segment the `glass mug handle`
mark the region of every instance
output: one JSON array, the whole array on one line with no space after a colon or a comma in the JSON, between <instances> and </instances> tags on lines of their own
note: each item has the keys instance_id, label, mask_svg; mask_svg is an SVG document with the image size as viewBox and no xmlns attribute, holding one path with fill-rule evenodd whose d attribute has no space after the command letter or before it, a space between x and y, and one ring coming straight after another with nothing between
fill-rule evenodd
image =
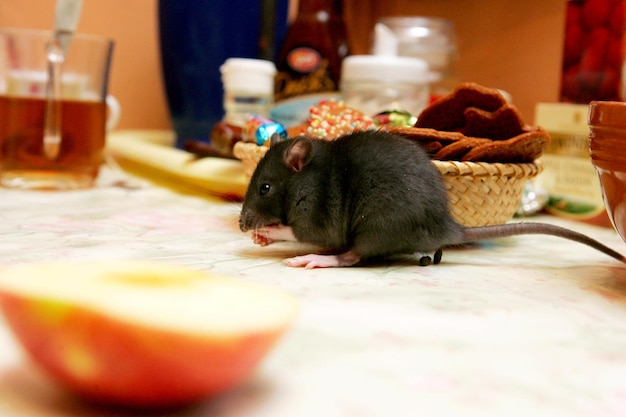
<instances>
[{"instance_id":1,"label":"glass mug handle","mask_svg":"<svg viewBox=\"0 0 626 417\"><path fill-rule=\"evenodd\" d=\"M119 119L121 115L121 107L118 100L112 95L107 95L106 99L106 103L108 110L107 121L106 119L105 129L107 132L113 129L118 125Z\"/></svg>"}]
</instances>

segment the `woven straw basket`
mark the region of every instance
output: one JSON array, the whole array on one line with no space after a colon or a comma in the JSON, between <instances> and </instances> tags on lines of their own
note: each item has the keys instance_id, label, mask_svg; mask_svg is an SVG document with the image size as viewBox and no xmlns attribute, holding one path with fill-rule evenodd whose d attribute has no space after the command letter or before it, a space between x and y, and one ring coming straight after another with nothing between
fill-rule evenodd
<instances>
[{"instance_id":1,"label":"woven straw basket","mask_svg":"<svg viewBox=\"0 0 626 417\"><path fill-rule=\"evenodd\" d=\"M445 161L434 160L433 163L443 176L444 184L447 188L451 212L454 218L461 224L468 227L502 224L510 220L515 213L521 200L524 187L527 180L536 176L542 171L542 166L539 162L518 164L510 163L493 163L471 162ZM254 144L238 142L233 149L235 157L242 161L244 173L249 180L259 161L264 155L268 148Z\"/></svg>"}]
</instances>

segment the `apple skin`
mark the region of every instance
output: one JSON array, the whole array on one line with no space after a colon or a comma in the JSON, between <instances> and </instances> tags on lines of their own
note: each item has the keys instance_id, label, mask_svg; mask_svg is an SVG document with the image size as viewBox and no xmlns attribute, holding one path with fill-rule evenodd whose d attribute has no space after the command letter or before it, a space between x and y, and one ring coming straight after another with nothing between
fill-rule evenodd
<instances>
[{"instance_id":1,"label":"apple skin","mask_svg":"<svg viewBox=\"0 0 626 417\"><path fill-rule=\"evenodd\" d=\"M69 303L11 293L0 289L0 307L11 330L35 363L64 386L90 402L133 408L156 408L184 406L227 391L247 379L260 361L286 329L291 320L285 320L284 326L273 327L257 332L246 331L241 334L205 335L161 329L115 318Z\"/></svg>"}]
</instances>

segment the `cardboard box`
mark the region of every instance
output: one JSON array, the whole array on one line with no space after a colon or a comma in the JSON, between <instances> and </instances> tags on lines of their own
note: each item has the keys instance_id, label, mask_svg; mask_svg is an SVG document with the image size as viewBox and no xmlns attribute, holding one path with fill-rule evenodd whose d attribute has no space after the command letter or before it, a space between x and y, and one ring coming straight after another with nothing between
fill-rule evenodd
<instances>
[{"instance_id":1,"label":"cardboard box","mask_svg":"<svg viewBox=\"0 0 626 417\"><path fill-rule=\"evenodd\" d=\"M539 188L547 191L550 197L545 210L555 215L606 227L612 227L604 206L599 179L596 171L592 164L589 153L588 105L580 104L556 103L537 103L535 117L535 124L547 130L551 138L550 146L541 158L545 168L543 173L536 178L535 185Z\"/></svg>"}]
</instances>

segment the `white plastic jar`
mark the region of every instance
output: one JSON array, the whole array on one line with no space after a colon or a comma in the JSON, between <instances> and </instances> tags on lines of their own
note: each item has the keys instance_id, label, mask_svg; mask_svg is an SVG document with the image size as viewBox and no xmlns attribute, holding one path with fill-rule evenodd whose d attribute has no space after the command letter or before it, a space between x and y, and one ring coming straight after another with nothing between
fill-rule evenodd
<instances>
[{"instance_id":1,"label":"white plastic jar","mask_svg":"<svg viewBox=\"0 0 626 417\"><path fill-rule=\"evenodd\" d=\"M271 61L243 58L228 58L220 68L224 91L223 104L225 112L225 120L229 125L242 126L251 114L258 114L267 117L274 103L274 81L276 73L275 65Z\"/></svg>"},{"instance_id":2,"label":"white plastic jar","mask_svg":"<svg viewBox=\"0 0 626 417\"><path fill-rule=\"evenodd\" d=\"M341 96L345 103L369 116L373 116L384 111L405 111L417 116L429 102L429 86L428 65L425 60L417 58L381 55L354 55L345 58L342 63L342 76L340 84Z\"/></svg>"}]
</instances>

